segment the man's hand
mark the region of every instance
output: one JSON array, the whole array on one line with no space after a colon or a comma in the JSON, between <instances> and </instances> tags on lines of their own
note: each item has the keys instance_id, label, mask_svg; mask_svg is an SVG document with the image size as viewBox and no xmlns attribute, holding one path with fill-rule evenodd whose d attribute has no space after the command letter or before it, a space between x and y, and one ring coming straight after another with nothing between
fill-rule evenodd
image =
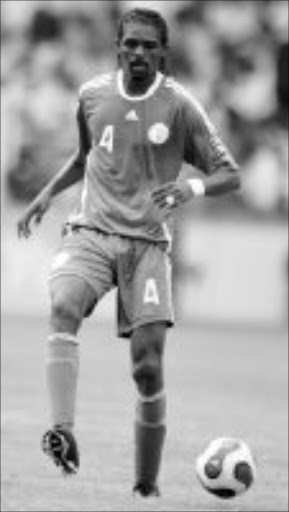
<instances>
[{"instance_id":1,"label":"man's hand","mask_svg":"<svg viewBox=\"0 0 289 512\"><path fill-rule=\"evenodd\" d=\"M170 215L174 209L178 207L192 198L194 194L190 185L186 180L182 182L169 182L159 187L152 192L151 197L153 201L161 210L166 216Z\"/></svg>"},{"instance_id":2,"label":"man's hand","mask_svg":"<svg viewBox=\"0 0 289 512\"><path fill-rule=\"evenodd\" d=\"M51 199L51 194L48 192L43 192L36 197L28 207L22 216L17 223L17 229L19 238L23 237L28 238L31 234L31 224L34 220L35 224L37 224L41 222L44 215L48 209L50 205Z\"/></svg>"}]
</instances>

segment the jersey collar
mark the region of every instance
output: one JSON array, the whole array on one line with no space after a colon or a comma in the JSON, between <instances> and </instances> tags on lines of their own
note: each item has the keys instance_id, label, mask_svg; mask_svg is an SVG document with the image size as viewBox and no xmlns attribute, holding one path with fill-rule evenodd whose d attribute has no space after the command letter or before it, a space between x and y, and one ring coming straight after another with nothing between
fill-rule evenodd
<instances>
[{"instance_id":1,"label":"jersey collar","mask_svg":"<svg viewBox=\"0 0 289 512\"><path fill-rule=\"evenodd\" d=\"M144 94L140 96L132 96L127 94L124 88L123 75L123 70L118 70L117 73L117 85L119 93L122 97L130 101L142 101L152 96L158 88L159 87L164 76L162 73L158 72L154 81L150 87L148 89L145 94Z\"/></svg>"}]
</instances>

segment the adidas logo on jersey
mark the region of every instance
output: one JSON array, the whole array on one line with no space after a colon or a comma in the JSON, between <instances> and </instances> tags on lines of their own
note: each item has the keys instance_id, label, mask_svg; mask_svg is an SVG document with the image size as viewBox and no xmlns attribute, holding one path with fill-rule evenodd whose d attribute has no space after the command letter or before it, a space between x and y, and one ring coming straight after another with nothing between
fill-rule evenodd
<instances>
[{"instance_id":1,"label":"adidas logo on jersey","mask_svg":"<svg viewBox=\"0 0 289 512\"><path fill-rule=\"evenodd\" d=\"M139 120L139 118L135 110L131 110L126 114L125 119L131 121L135 121Z\"/></svg>"}]
</instances>

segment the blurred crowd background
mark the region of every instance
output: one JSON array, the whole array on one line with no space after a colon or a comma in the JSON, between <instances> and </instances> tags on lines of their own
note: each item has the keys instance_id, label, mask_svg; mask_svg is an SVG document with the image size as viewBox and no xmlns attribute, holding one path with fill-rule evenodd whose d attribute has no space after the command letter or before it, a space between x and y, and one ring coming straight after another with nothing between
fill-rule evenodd
<instances>
[{"instance_id":1,"label":"blurred crowd background","mask_svg":"<svg viewBox=\"0 0 289 512\"><path fill-rule=\"evenodd\" d=\"M124 11L135 6L147 6L160 10L166 18L170 29L170 67L172 74L201 101L241 167L243 187L242 193L189 206L182 215L182 229L178 233L178 243L189 248L177 265L179 284L188 283L188 275L192 276L192 285L185 302L196 293L196 283L207 273L211 263L204 270L207 252L224 242L220 249L220 259L227 255L226 270L232 265L231 274L218 278L227 280L231 291L223 309L228 311L228 304L240 291L240 283L236 281L236 273L250 281L256 269L264 268L255 285L257 290L253 306L248 301L249 288L244 291L244 303L237 300L239 311L246 302L249 315L264 292L269 301L260 314L265 318L272 298L283 307L286 293L284 289L288 266L286 227L288 215L288 2L283 0L240 1L236 0L141 1L117 0L112 1L28 0L23 1L5 0L1 2L1 167L3 263L7 287L4 304L15 303L15 294L19 297L21 278L15 271L24 259L28 269L37 261L30 254L47 255L47 244L42 251L34 246L17 247L11 222L56 172L73 150L77 139L75 113L78 87L85 81L97 74L109 71L116 66L115 47L115 33L117 20ZM199 305L210 293L214 304L221 304L225 294L224 283L217 282L212 289L199 288ZM63 219L75 197L70 191L57 204L52 224L54 230L55 220ZM240 252L247 254L248 262L240 261ZM204 245L194 242L196 231ZM220 268L215 267L213 274L220 276ZM195 243L196 251L191 255L191 246ZM233 255L232 246L239 252ZM266 279L269 288L264 289ZM270 275L271 263L274 269Z\"/></svg>"}]
</instances>

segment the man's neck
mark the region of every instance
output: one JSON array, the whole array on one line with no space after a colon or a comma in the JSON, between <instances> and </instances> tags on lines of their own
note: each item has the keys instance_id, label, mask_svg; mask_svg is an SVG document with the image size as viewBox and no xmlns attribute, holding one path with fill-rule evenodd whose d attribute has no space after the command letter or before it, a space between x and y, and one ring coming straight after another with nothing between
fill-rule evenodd
<instances>
[{"instance_id":1,"label":"man's neck","mask_svg":"<svg viewBox=\"0 0 289 512\"><path fill-rule=\"evenodd\" d=\"M141 78L125 77L124 75L123 81L124 87L127 94L134 96L144 95L155 81L156 75L145 78L145 79Z\"/></svg>"},{"instance_id":2,"label":"man's neck","mask_svg":"<svg viewBox=\"0 0 289 512\"><path fill-rule=\"evenodd\" d=\"M119 70L118 75L118 86L120 94L124 97L140 99L144 99L152 95L156 91L160 84L163 77L163 75L159 72L148 80L128 80L122 70Z\"/></svg>"}]
</instances>

